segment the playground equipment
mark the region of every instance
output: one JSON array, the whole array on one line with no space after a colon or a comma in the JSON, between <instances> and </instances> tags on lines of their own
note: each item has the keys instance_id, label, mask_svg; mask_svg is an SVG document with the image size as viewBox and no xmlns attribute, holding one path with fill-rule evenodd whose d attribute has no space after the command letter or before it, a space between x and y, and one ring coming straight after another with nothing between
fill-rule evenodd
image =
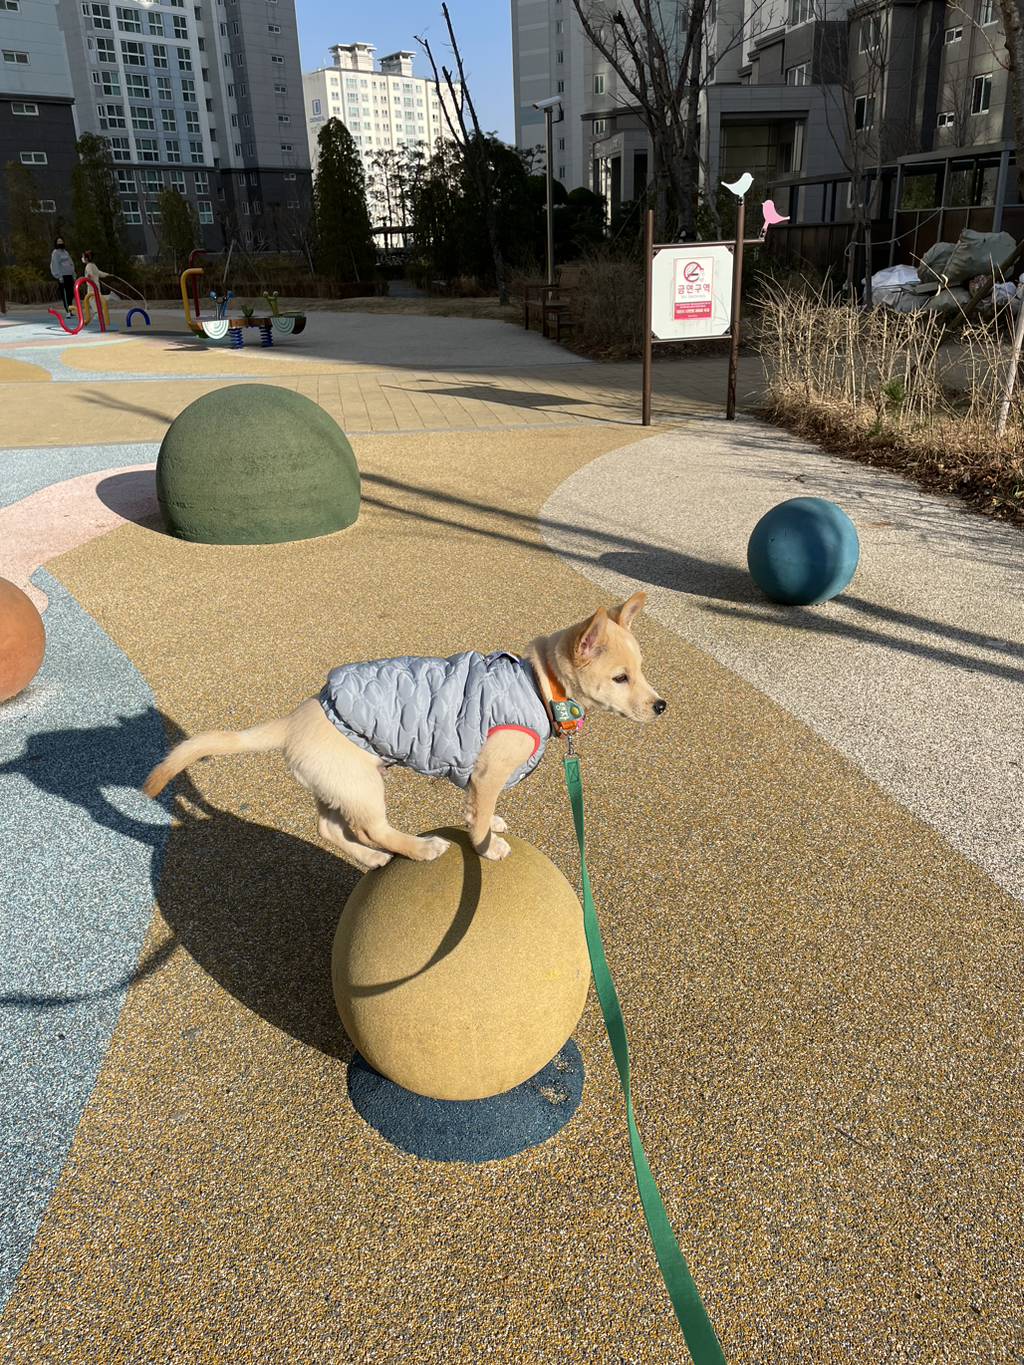
<instances>
[{"instance_id":1,"label":"playground equipment","mask_svg":"<svg viewBox=\"0 0 1024 1365\"><path fill-rule=\"evenodd\" d=\"M0 703L17 695L32 681L42 664L45 648L45 631L40 614L31 599L15 584L4 578L0 578Z\"/></svg>"},{"instance_id":2,"label":"playground equipment","mask_svg":"<svg viewBox=\"0 0 1024 1365\"><path fill-rule=\"evenodd\" d=\"M354 523L360 511L360 477L351 446L336 422L317 404L302 395L266 384L238 384L212 391L191 403L172 421L159 450L156 472L157 495L168 531L184 540L212 544L273 544L334 533Z\"/></svg>"},{"instance_id":3,"label":"playground equipment","mask_svg":"<svg viewBox=\"0 0 1024 1365\"><path fill-rule=\"evenodd\" d=\"M216 307L216 316L210 319L202 318L200 308L200 281L205 272L204 265L195 262L206 253L198 248L190 254L189 264L180 276L181 297L187 326L193 334L209 341L226 341L231 348L241 348L244 343L244 329L259 328L261 347L272 347L274 332L284 335L297 335L305 329L306 315L301 313L281 314L277 309L276 294L268 298L269 313L258 315L250 308L232 314L231 301L235 296L229 290L220 298L214 290L209 295Z\"/></svg>"},{"instance_id":4,"label":"playground equipment","mask_svg":"<svg viewBox=\"0 0 1024 1365\"><path fill-rule=\"evenodd\" d=\"M74 288L74 297L77 315L77 326L69 327L62 313L56 309L48 309L49 314L56 318L62 329L70 335L77 335L91 319L89 293L90 289L95 300L99 330L105 333L109 328L109 312L105 301L97 284L83 276L76 280Z\"/></svg>"},{"instance_id":5,"label":"playground equipment","mask_svg":"<svg viewBox=\"0 0 1024 1365\"><path fill-rule=\"evenodd\" d=\"M761 518L750 536L747 555L749 570L755 582L770 600L789 605L820 604L838 595L851 581L859 561L859 539L852 521L836 503L820 498L794 498L780 503Z\"/></svg>"}]
</instances>

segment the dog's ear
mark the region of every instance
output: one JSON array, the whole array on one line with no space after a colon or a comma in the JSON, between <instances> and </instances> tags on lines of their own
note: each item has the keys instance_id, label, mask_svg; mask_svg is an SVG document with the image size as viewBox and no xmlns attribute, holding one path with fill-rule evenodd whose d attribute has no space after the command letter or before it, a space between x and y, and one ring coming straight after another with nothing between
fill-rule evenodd
<instances>
[{"instance_id":1,"label":"dog's ear","mask_svg":"<svg viewBox=\"0 0 1024 1365\"><path fill-rule=\"evenodd\" d=\"M646 603L647 595L645 591L637 591L629 599L617 607L612 609L609 614L612 620L624 628L630 630L632 621Z\"/></svg>"},{"instance_id":2,"label":"dog's ear","mask_svg":"<svg viewBox=\"0 0 1024 1365\"><path fill-rule=\"evenodd\" d=\"M587 664L603 651L607 628L608 612L602 606L582 627L573 646L573 660L579 666Z\"/></svg>"}]
</instances>

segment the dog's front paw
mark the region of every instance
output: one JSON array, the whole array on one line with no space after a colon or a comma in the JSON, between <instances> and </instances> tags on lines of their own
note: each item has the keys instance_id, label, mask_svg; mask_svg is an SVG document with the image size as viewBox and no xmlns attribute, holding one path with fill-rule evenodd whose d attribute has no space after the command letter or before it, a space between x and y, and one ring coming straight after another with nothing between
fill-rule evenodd
<instances>
[{"instance_id":1,"label":"dog's front paw","mask_svg":"<svg viewBox=\"0 0 1024 1365\"><path fill-rule=\"evenodd\" d=\"M450 847L450 842L437 836L432 836L428 838L422 838L417 841L420 846L416 854L416 860L431 861L440 858Z\"/></svg>"},{"instance_id":2,"label":"dog's front paw","mask_svg":"<svg viewBox=\"0 0 1024 1365\"><path fill-rule=\"evenodd\" d=\"M502 817L495 815L491 821L490 827L492 832L500 834L505 833L508 829L507 823Z\"/></svg>"},{"instance_id":3,"label":"dog's front paw","mask_svg":"<svg viewBox=\"0 0 1024 1365\"><path fill-rule=\"evenodd\" d=\"M481 856L490 860L501 860L507 858L511 852L511 847L507 841L492 834L489 839L486 848L481 851Z\"/></svg>"}]
</instances>

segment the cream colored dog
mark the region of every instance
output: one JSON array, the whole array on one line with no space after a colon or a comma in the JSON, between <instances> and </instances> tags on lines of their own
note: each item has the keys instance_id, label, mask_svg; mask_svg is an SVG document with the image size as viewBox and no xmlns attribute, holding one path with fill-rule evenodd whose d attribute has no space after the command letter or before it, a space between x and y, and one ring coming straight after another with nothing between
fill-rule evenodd
<instances>
[{"instance_id":1,"label":"cream colored dog","mask_svg":"<svg viewBox=\"0 0 1024 1365\"><path fill-rule=\"evenodd\" d=\"M387 819L383 759L345 737L327 716L319 698L305 700L291 715L240 732L214 731L180 742L148 777L142 790L155 797L176 775L202 757L232 753L282 750L291 775L312 793L317 803L319 834L363 870L384 865L395 854L418 860L433 860L446 852L450 842L438 837L417 837L395 830ZM586 621L533 641L524 656L548 718L554 701L569 697L585 708L602 709L641 723L650 722L668 707L641 672L641 653L632 631L632 623L647 597L640 591L609 613L602 607ZM538 746L535 734L505 725L491 732L477 752L466 790L464 821L480 856L495 860L507 857L511 846L499 836L508 826L494 813L498 796L514 774L529 763Z\"/></svg>"}]
</instances>

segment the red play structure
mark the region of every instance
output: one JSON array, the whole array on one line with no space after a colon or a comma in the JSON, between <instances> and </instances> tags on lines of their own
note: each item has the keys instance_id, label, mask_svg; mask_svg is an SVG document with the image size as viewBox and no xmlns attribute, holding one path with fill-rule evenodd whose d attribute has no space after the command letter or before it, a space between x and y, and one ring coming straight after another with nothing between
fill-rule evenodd
<instances>
[{"instance_id":1,"label":"red play structure","mask_svg":"<svg viewBox=\"0 0 1024 1365\"><path fill-rule=\"evenodd\" d=\"M92 289L100 332L107 332L107 321L106 312L101 293L97 284L83 276L75 280L74 295L78 320L77 326L73 327L68 326L61 312L52 308L48 312L56 318L65 332L76 336L86 324L83 307L83 292Z\"/></svg>"}]
</instances>

